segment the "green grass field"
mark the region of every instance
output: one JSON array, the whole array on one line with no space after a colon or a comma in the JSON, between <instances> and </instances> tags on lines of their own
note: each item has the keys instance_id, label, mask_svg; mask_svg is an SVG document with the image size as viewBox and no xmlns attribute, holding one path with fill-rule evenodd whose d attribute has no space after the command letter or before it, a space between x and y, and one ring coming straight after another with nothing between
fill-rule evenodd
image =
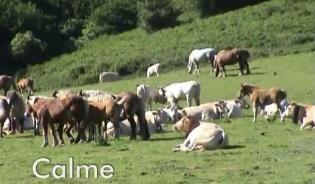
<instances>
[{"instance_id":1,"label":"green grass field","mask_svg":"<svg viewBox=\"0 0 315 184\"><path fill-rule=\"evenodd\" d=\"M314 131L300 131L298 126L291 123L290 119L286 119L285 123L280 123L279 119L270 123L259 117L257 124L252 122L252 110L246 110L243 118L235 119L228 123L224 120L216 121L229 135L231 148L200 152L180 153L171 151L173 147L183 141L183 134L170 132L170 125L167 126L166 133L151 135L150 141L129 141L126 136L119 140L109 141L109 145L101 146L94 143L86 143L79 145L66 145L62 147L53 148L49 147L42 149L40 146L42 142L42 137L34 137L31 131L13 136L7 136L0 140L0 183L53 183L61 181L65 183L102 183L106 182L113 183L251 183L294 183L298 184L307 183L315 183L315 136ZM284 56L259 59L249 62L252 70L252 75L238 77L237 65L228 67L227 77L223 79L216 79L209 75L209 67L202 67L200 76L188 75L184 65L176 71L169 73L163 73L160 77L128 79L113 83L84 86L79 86L71 89L77 90L84 89L101 89L115 93L124 90L135 91L136 84L145 83L157 87L178 81L183 81L193 79L198 80L201 84L202 91L201 101L205 102L223 99L233 99L240 87L240 83L248 82L267 87L277 86L286 90L288 94L288 100L309 104L313 104L315 99L314 80L314 60L315 52ZM59 180L53 179L44 180L34 177L32 170L33 161L41 157L47 157L51 159L51 163L47 165L41 164L39 168L41 173L49 173L55 163L68 164L70 156L74 158L75 164L95 164L99 165L110 164L114 167L114 176L110 179L99 178L95 179L63 179ZM52 91L44 91L40 94L48 94ZM183 101L181 105L186 105Z\"/></svg>"}]
</instances>

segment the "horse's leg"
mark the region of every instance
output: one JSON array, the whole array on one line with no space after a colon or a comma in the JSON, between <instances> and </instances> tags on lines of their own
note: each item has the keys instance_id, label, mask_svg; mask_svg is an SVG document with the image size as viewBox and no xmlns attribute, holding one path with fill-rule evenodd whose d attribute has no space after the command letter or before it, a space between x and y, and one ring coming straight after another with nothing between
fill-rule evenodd
<instances>
[{"instance_id":1,"label":"horse's leg","mask_svg":"<svg viewBox=\"0 0 315 184\"><path fill-rule=\"evenodd\" d=\"M77 125L78 127L78 132L75 142L77 143L81 142L86 141L85 130L85 124L84 120L80 120L82 121L79 121Z\"/></svg>"},{"instance_id":2,"label":"horse's leg","mask_svg":"<svg viewBox=\"0 0 315 184\"><path fill-rule=\"evenodd\" d=\"M48 144L48 122L44 120L46 119L42 118L41 119L40 121L43 126L43 134L44 140L42 145L40 146L42 147L46 147Z\"/></svg>"},{"instance_id":3,"label":"horse's leg","mask_svg":"<svg viewBox=\"0 0 315 184\"><path fill-rule=\"evenodd\" d=\"M96 124L96 135L97 133L96 137L98 137L96 139L99 144L103 138L102 137L101 130L102 132L101 128L102 129L101 125L102 127L102 122L100 122Z\"/></svg>"},{"instance_id":4,"label":"horse's leg","mask_svg":"<svg viewBox=\"0 0 315 184\"><path fill-rule=\"evenodd\" d=\"M68 138L70 143L74 143L74 138L71 134L71 130L74 126L74 123L72 122L68 122L68 126L65 128L65 132Z\"/></svg>"},{"instance_id":5,"label":"horse's leg","mask_svg":"<svg viewBox=\"0 0 315 184\"><path fill-rule=\"evenodd\" d=\"M242 72L238 75L244 75L244 66L243 62L239 61L238 64L240 68L240 72Z\"/></svg>"},{"instance_id":6,"label":"horse's leg","mask_svg":"<svg viewBox=\"0 0 315 184\"><path fill-rule=\"evenodd\" d=\"M253 122L256 122L257 116L258 110L257 112L257 107L256 103L253 103L253 109L252 107L254 117L253 115Z\"/></svg>"},{"instance_id":7,"label":"horse's leg","mask_svg":"<svg viewBox=\"0 0 315 184\"><path fill-rule=\"evenodd\" d=\"M58 125L58 129L59 143L60 145L64 145L63 132L64 123L63 122Z\"/></svg>"},{"instance_id":8,"label":"horse's leg","mask_svg":"<svg viewBox=\"0 0 315 184\"><path fill-rule=\"evenodd\" d=\"M246 73L249 74L251 73L250 70L248 62L246 62L248 61L244 62L246 69Z\"/></svg>"},{"instance_id":9,"label":"horse's leg","mask_svg":"<svg viewBox=\"0 0 315 184\"><path fill-rule=\"evenodd\" d=\"M1 120L0 127L0 137L3 137L3 126L4 122L5 121Z\"/></svg>"},{"instance_id":10,"label":"horse's leg","mask_svg":"<svg viewBox=\"0 0 315 184\"><path fill-rule=\"evenodd\" d=\"M20 125L20 133L23 133L24 131L24 120L22 119L17 120L19 121Z\"/></svg>"},{"instance_id":11,"label":"horse's leg","mask_svg":"<svg viewBox=\"0 0 315 184\"><path fill-rule=\"evenodd\" d=\"M187 104L189 107L192 105L192 98L190 94L186 94L186 98Z\"/></svg>"},{"instance_id":12,"label":"horse's leg","mask_svg":"<svg viewBox=\"0 0 315 184\"><path fill-rule=\"evenodd\" d=\"M129 117L127 118L130 123L131 129L130 141L131 140L135 140L136 138L136 123L134 119L133 115L129 115Z\"/></svg>"},{"instance_id":13,"label":"horse's leg","mask_svg":"<svg viewBox=\"0 0 315 184\"><path fill-rule=\"evenodd\" d=\"M54 147L58 145L58 141L55 129L53 122L49 122L49 126L51 131L51 135L53 136L53 142L52 147Z\"/></svg>"}]
</instances>

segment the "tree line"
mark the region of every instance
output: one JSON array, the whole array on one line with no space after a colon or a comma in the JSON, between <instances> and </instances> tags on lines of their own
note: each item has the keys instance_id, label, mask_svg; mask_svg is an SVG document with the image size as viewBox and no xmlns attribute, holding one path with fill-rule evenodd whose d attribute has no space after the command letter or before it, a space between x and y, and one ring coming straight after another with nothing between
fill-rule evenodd
<instances>
[{"instance_id":1,"label":"tree line","mask_svg":"<svg viewBox=\"0 0 315 184\"><path fill-rule=\"evenodd\" d=\"M52 57L73 51L101 35L108 34L116 34L139 27L150 33L166 28L172 27L189 22L196 18L206 17L255 3L261 2L261 0L155 0L0 0L0 62L6 66L13 65L17 67L25 67L26 65L40 63Z\"/></svg>"}]
</instances>

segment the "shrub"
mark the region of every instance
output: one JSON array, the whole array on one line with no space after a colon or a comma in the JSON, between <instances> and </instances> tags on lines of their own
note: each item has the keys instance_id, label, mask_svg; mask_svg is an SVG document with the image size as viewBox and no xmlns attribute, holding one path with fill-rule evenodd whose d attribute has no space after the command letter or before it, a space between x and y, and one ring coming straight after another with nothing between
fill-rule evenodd
<instances>
[{"instance_id":1,"label":"shrub","mask_svg":"<svg viewBox=\"0 0 315 184\"><path fill-rule=\"evenodd\" d=\"M13 39L12 40L10 46L12 55L15 61L18 61L19 64L25 65L31 63L35 63L35 62L44 58L44 54L47 48L46 43L34 37L33 33L30 31L25 32L27 33L17 33Z\"/></svg>"}]
</instances>

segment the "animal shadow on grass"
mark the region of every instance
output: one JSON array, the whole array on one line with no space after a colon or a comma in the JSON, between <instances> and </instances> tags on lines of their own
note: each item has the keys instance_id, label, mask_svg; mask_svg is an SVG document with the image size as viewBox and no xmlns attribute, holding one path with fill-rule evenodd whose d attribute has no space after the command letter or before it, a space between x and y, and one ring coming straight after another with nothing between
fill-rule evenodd
<instances>
[{"instance_id":1,"label":"animal shadow on grass","mask_svg":"<svg viewBox=\"0 0 315 184\"><path fill-rule=\"evenodd\" d=\"M262 75L266 73L264 72L251 72L251 74L244 74L243 76L257 75ZM237 74L235 73L233 74L227 74L226 77L234 77L239 76L238 72Z\"/></svg>"},{"instance_id":2,"label":"animal shadow on grass","mask_svg":"<svg viewBox=\"0 0 315 184\"><path fill-rule=\"evenodd\" d=\"M183 138L183 136L179 136L175 137L171 137L157 138L150 139L150 141L161 141L164 140L162 141L173 140L182 140Z\"/></svg>"},{"instance_id":3,"label":"animal shadow on grass","mask_svg":"<svg viewBox=\"0 0 315 184\"><path fill-rule=\"evenodd\" d=\"M228 145L223 148L221 149L233 149L244 148L247 146L241 145Z\"/></svg>"},{"instance_id":4,"label":"animal shadow on grass","mask_svg":"<svg viewBox=\"0 0 315 184\"><path fill-rule=\"evenodd\" d=\"M15 136L15 138L24 138L22 139L27 138L34 138L34 135L17 135L19 136Z\"/></svg>"}]
</instances>

